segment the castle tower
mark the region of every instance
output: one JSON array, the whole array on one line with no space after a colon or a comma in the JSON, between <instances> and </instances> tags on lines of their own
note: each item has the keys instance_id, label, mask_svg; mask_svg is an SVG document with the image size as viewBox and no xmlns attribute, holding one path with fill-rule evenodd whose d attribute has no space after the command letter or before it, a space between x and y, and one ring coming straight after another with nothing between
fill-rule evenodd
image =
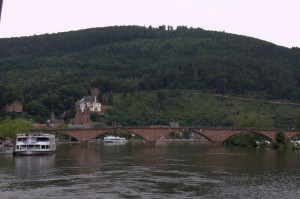
<instances>
[{"instance_id":1,"label":"castle tower","mask_svg":"<svg viewBox=\"0 0 300 199\"><path fill-rule=\"evenodd\" d=\"M92 96L96 97L97 100L99 93L100 92L98 88L91 88L91 96Z\"/></svg>"},{"instance_id":2,"label":"castle tower","mask_svg":"<svg viewBox=\"0 0 300 199\"><path fill-rule=\"evenodd\" d=\"M85 111L80 111L82 110L78 108L76 109L75 122L76 125L82 125L86 127L87 128L91 127L90 126L90 112L88 108L87 107L83 110Z\"/></svg>"}]
</instances>

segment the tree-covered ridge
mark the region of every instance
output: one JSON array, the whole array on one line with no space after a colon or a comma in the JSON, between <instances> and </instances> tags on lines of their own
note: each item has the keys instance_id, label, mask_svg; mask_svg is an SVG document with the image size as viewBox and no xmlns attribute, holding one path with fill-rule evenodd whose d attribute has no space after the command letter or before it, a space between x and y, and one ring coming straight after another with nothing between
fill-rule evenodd
<instances>
[{"instance_id":1,"label":"tree-covered ridge","mask_svg":"<svg viewBox=\"0 0 300 199\"><path fill-rule=\"evenodd\" d=\"M299 101L300 97L299 82L300 50L296 48L289 49L253 38L221 32L209 31L197 28L161 26L157 28L134 26L117 26L113 27L98 28L54 34L18 38L0 39L0 106L13 101L17 98L24 103L25 109L28 113L47 115L50 111L61 112L70 110L75 101L83 95L87 95L90 87L99 87L103 93L110 92L121 92L126 93L147 90L174 89L192 89L204 92L211 92L234 95L244 95L249 94L267 99L285 99Z\"/></svg>"}]
</instances>

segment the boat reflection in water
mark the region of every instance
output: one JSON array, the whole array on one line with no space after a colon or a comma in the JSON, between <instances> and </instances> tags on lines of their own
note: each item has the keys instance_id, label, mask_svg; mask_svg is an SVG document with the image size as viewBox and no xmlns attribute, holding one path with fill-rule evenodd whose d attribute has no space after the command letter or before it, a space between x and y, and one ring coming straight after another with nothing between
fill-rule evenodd
<instances>
[{"instance_id":1,"label":"boat reflection in water","mask_svg":"<svg viewBox=\"0 0 300 199\"><path fill-rule=\"evenodd\" d=\"M19 177L23 179L31 180L38 177L41 178L44 176L45 178L49 178L49 174L54 170L55 166L55 154L54 154L50 156L15 156L15 165L16 173L17 171Z\"/></svg>"}]
</instances>

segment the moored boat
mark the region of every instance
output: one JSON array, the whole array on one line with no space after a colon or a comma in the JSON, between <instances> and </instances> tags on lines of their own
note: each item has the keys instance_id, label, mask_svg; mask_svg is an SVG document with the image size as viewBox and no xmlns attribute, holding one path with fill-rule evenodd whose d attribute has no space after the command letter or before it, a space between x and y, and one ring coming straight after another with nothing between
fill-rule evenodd
<instances>
[{"instance_id":1,"label":"moored boat","mask_svg":"<svg viewBox=\"0 0 300 199\"><path fill-rule=\"evenodd\" d=\"M127 139L126 141L126 138L115 136L108 136L104 137L104 138L103 142L106 143L126 143Z\"/></svg>"},{"instance_id":2,"label":"moored boat","mask_svg":"<svg viewBox=\"0 0 300 199\"><path fill-rule=\"evenodd\" d=\"M51 134L37 133L29 133L27 134L17 134L15 145L13 153L15 154L13 155L38 155L51 154L55 152L56 150L55 136Z\"/></svg>"}]
</instances>

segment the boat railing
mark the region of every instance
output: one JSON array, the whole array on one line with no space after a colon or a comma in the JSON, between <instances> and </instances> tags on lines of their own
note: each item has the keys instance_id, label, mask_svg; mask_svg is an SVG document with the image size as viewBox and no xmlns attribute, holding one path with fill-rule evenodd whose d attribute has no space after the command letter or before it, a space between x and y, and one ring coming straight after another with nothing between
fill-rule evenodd
<instances>
[{"instance_id":1,"label":"boat railing","mask_svg":"<svg viewBox=\"0 0 300 199\"><path fill-rule=\"evenodd\" d=\"M21 134L17 134L17 137L53 137L55 136L51 134L39 133L29 133L23 134L25 133Z\"/></svg>"}]
</instances>

